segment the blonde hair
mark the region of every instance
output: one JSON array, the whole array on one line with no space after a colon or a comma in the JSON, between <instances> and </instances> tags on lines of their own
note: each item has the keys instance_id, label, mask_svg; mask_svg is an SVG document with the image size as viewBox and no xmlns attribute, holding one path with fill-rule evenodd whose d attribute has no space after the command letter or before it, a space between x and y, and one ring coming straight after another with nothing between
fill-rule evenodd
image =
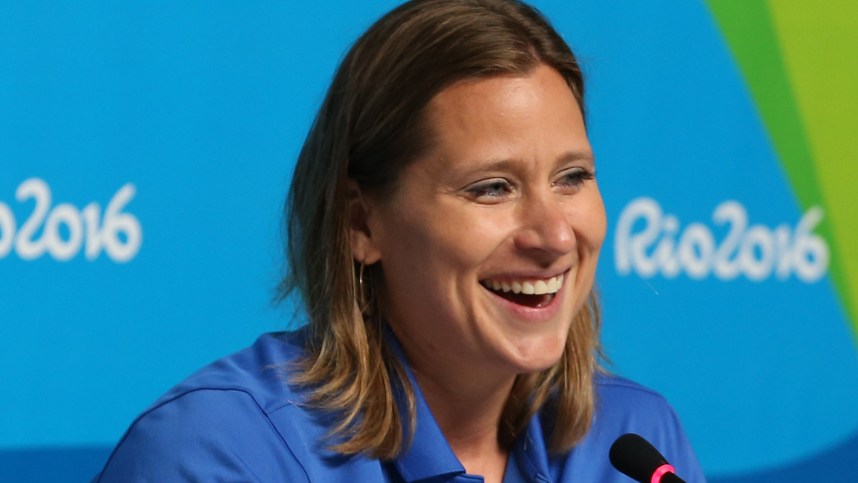
<instances>
[{"instance_id":1,"label":"blonde hair","mask_svg":"<svg viewBox=\"0 0 858 483\"><path fill-rule=\"evenodd\" d=\"M445 88L461 80L500 75L526 75L542 63L552 67L564 77L583 112L583 80L577 61L568 46L540 13L528 5L514 0L416 0L402 5L382 17L352 46L340 65L299 156L287 205L287 254L290 270L280 289L283 298L296 291L300 294L308 317L307 355L292 376L292 383L310 388L309 405L338 414L338 423L331 429L332 449L343 454L363 453L379 459L393 459L403 448L414 427L414 397L405 372L385 340L383 316L370 296L384 278L377 267L356 266L349 242L347 211L348 182L353 179L362 191L380 197L393 191L399 172L431 142L431 134L424 124L423 113L428 102ZM587 432L594 412L593 375L597 369L599 310L592 292L571 326L564 353L556 365L542 372L518 376L503 412L500 434L501 443L508 447L538 411L549 411L555 421L548 446L553 453L568 450Z\"/></svg>"}]
</instances>

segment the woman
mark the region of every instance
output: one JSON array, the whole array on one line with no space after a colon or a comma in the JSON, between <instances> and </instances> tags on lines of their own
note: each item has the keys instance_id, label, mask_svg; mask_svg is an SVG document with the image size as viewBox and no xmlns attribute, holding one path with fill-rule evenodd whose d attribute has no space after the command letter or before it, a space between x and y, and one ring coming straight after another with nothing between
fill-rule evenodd
<instances>
[{"instance_id":1,"label":"woman","mask_svg":"<svg viewBox=\"0 0 858 483\"><path fill-rule=\"evenodd\" d=\"M510 0L419 0L402 5L378 21L353 46L341 65L298 159L288 203L288 257L291 269L282 291L299 293L306 309L308 326L294 333L265 335L251 348L213 364L169 392L133 424L100 474L100 481L475 481L624 481L607 463L608 446L622 433L638 432L655 443L688 481L702 481L699 467L672 411L658 395L627 381L598 373L598 312L592 284L606 223L583 117L583 86L580 68L568 47L542 16L526 5Z\"/></svg>"}]
</instances>

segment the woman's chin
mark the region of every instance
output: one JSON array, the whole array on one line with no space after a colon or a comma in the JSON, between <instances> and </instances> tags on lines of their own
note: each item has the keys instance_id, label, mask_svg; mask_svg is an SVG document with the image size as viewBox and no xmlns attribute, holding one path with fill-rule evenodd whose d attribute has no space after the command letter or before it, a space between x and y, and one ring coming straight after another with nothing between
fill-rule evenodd
<instances>
[{"instance_id":1,"label":"woman's chin","mask_svg":"<svg viewBox=\"0 0 858 483\"><path fill-rule=\"evenodd\" d=\"M540 372L550 368L557 364L563 354L565 343L557 344L541 344L536 346L524 347L518 347L514 356L509 361L512 365L516 374L523 374Z\"/></svg>"}]
</instances>

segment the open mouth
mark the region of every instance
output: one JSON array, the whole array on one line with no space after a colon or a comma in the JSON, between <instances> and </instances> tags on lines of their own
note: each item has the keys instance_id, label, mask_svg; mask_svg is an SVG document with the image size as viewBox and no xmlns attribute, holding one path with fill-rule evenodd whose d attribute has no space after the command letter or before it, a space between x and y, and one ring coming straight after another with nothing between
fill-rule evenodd
<instances>
[{"instance_id":1,"label":"open mouth","mask_svg":"<svg viewBox=\"0 0 858 483\"><path fill-rule=\"evenodd\" d=\"M498 296L516 304L532 308L539 308L544 307L550 304L563 284L564 275L562 274L548 279L530 280L484 280L480 282L484 287Z\"/></svg>"}]
</instances>

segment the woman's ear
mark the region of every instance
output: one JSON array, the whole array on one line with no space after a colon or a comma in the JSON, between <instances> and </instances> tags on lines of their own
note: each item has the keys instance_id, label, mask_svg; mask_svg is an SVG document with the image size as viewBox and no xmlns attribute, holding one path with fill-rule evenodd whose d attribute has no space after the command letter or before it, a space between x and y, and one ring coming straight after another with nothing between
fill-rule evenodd
<instances>
[{"instance_id":1,"label":"woman's ear","mask_svg":"<svg viewBox=\"0 0 858 483\"><path fill-rule=\"evenodd\" d=\"M372 265L381 259L381 255L377 240L370 229L369 219L374 214L370 200L363 194L355 180L349 179L346 196L347 200L346 204L350 246L353 256L356 261L365 265Z\"/></svg>"}]
</instances>

